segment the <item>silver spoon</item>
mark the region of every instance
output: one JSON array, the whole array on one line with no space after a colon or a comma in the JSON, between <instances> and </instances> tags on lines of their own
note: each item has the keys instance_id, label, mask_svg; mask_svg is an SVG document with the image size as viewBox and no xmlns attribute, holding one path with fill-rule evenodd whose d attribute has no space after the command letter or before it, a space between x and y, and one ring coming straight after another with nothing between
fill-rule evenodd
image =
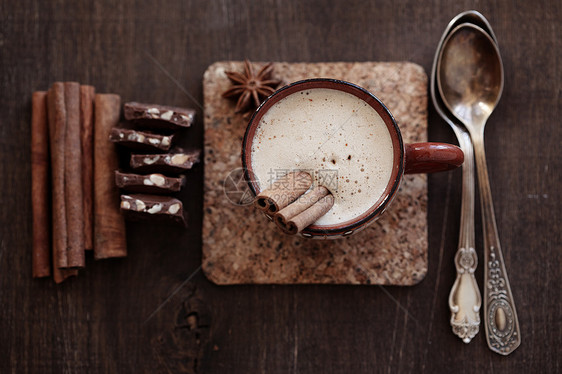
<instances>
[{"instance_id":1,"label":"silver spoon","mask_svg":"<svg viewBox=\"0 0 562 374\"><path fill-rule=\"evenodd\" d=\"M451 317L450 322L454 333L460 337L465 343L469 343L479 330L480 320L479 312L481 305L481 295L474 275L477 265L477 257L474 242L474 188L475 184L473 150L472 142L468 133L465 129L448 110L443 103L437 91L436 73L438 57L444 41L453 28L460 24L468 22L480 26L496 41L495 35L487 19L481 14L473 9L459 14L452 19L445 30L439 42L434 58L431 75L430 88L431 96L434 106L439 114L452 128L465 155L465 161L462 167L463 181L461 211L461 223L459 233L459 243L455 259L455 264L457 271L457 276L449 295L449 307L451 311Z\"/></svg>"},{"instance_id":2,"label":"silver spoon","mask_svg":"<svg viewBox=\"0 0 562 374\"><path fill-rule=\"evenodd\" d=\"M469 132L474 145L479 184L484 233L485 267L484 302L484 317L487 341L490 349L500 354L507 355L517 348L521 342L519 325L498 236L485 156L484 141L484 129L487 120L495 108L501 96L504 80L503 67L499 51L494 39L481 28L471 23L463 23L452 30L445 40L439 54L437 65L437 85L444 104L455 117L462 122Z\"/></svg>"},{"instance_id":3,"label":"silver spoon","mask_svg":"<svg viewBox=\"0 0 562 374\"><path fill-rule=\"evenodd\" d=\"M469 343L479 330L480 322L481 295L474 274L478 262L475 249L474 218L475 185L473 147L469 134L461 124L457 124L456 118L447 109L437 91L436 71L438 58L444 41L453 28L463 23L468 22L480 25L488 31L490 35L494 35L488 22L479 12L471 10L461 13L452 19L443 33L436 50L431 73L430 88L431 97L435 108L439 114L452 128L465 155L465 160L462 167L462 185L461 218L458 248L455 257L455 264L457 275L449 295L449 307L451 311L450 322L454 333L462 339L464 343Z\"/></svg>"}]
</instances>

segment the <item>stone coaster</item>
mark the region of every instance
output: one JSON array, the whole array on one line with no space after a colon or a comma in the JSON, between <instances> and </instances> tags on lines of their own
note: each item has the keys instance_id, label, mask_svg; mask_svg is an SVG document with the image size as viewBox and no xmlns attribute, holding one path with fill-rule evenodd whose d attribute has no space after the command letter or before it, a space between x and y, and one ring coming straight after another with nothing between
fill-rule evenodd
<instances>
[{"instance_id":1,"label":"stone coaster","mask_svg":"<svg viewBox=\"0 0 562 374\"><path fill-rule=\"evenodd\" d=\"M246 284L355 284L414 285L423 279L427 271L427 175L409 175L405 177L394 201L381 218L362 231L349 237L332 240L316 240L282 234L262 213L258 213L249 202L252 197L243 177L241 169L241 143L248 121L234 112L235 102L221 97L222 93L231 86L224 71L243 71L243 62L216 62L205 71L203 83L205 114L205 173L202 266L208 279L219 285ZM406 62L386 63L364 62L360 63L275 63L274 77L288 83L308 78L320 77L342 79L362 86L380 98L396 118L406 143L427 141L427 76L421 66ZM256 69L264 65L255 63Z\"/></svg>"}]
</instances>

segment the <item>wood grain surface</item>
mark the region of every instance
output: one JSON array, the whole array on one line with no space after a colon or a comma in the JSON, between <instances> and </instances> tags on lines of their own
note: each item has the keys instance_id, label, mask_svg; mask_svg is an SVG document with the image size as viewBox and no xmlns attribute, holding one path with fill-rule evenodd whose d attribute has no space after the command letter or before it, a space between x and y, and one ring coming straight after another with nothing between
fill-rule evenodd
<instances>
[{"instance_id":1,"label":"wood grain surface","mask_svg":"<svg viewBox=\"0 0 562 374\"><path fill-rule=\"evenodd\" d=\"M562 4L554 0L533 2L497 1L289 1L52 1L0 1L0 153L0 373L366 373L437 372L464 373L560 372L562 359L561 242L560 149L562 26ZM451 333L447 297L455 276L453 259L457 244L460 207L460 171L429 176L428 228L429 232L429 268L426 278L415 287L309 286L215 286L201 272L201 239L204 165L197 165L189 176L190 182L180 196L186 203L191 225L186 230L142 224L128 224L128 258L96 261L88 253L86 271L58 286L48 279L31 279L30 128L32 90L46 90L53 81L75 81L96 86L96 91L120 93L124 102L133 100L197 108L198 119L181 141L184 145L203 147L202 74L211 63L221 60L238 60L306 62L333 61L412 61L429 72L438 40L450 19L465 9L479 9L490 21L498 38L505 67L505 93L486 128L486 147L499 233L521 325L522 345L507 358L488 350L482 330L468 346ZM429 105L429 140L454 142L453 133ZM477 253L482 258L481 220L477 214ZM482 262L475 273L482 289Z\"/></svg>"}]
</instances>

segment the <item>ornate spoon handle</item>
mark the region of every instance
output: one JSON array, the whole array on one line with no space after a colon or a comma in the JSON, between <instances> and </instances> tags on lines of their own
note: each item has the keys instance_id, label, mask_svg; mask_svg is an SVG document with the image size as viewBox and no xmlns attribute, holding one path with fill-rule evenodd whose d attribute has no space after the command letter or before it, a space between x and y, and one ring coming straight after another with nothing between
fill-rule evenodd
<instances>
[{"instance_id":1,"label":"ornate spoon handle","mask_svg":"<svg viewBox=\"0 0 562 374\"><path fill-rule=\"evenodd\" d=\"M482 131L474 133L472 138L474 143L479 185L484 235L485 268L484 285L484 317L487 342L491 350L502 355L507 355L514 351L521 343L520 329L515 306L500 245L497 229L490 186L489 182L484 148L483 127Z\"/></svg>"},{"instance_id":2,"label":"ornate spoon handle","mask_svg":"<svg viewBox=\"0 0 562 374\"><path fill-rule=\"evenodd\" d=\"M479 313L481 305L481 297L474 274L477 266L477 257L474 247L474 202L475 198L474 157L472 142L468 133L457 125L450 123L457 137L460 145L465 155L465 159L462 169L462 190L461 217L458 250L455 257L455 263L457 275L449 296L449 307L451 311L451 318L450 322L454 333L467 343L479 332L480 318Z\"/></svg>"}]
</instances>

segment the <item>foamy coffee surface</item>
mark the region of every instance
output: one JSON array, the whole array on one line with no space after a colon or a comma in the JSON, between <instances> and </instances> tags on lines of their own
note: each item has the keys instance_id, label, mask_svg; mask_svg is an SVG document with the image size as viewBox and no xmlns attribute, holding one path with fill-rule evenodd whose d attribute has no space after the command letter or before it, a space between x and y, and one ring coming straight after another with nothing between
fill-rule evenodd
<instances>
[{"instance_id":1,"label":"foamy coffee surface","mask_svg":"<svg viewBox=\"0 0 562 374\"><path fill-rule=\"evenodd\" d=\"M266 189L277 179L289 172L299 170L307 171L313 176L314 184L321 184L327 187L335 197L334 207L316 222L317 225L332 225L356 218L365 212L376 203L383 193L391 176L393 164L393 148L391 138L382 119L373 108L354 95L334 89L315 88L292 94L274 104L262 118L257 128L251 152L252 167L261 189Z\"/></svg>"}]
</instances>

